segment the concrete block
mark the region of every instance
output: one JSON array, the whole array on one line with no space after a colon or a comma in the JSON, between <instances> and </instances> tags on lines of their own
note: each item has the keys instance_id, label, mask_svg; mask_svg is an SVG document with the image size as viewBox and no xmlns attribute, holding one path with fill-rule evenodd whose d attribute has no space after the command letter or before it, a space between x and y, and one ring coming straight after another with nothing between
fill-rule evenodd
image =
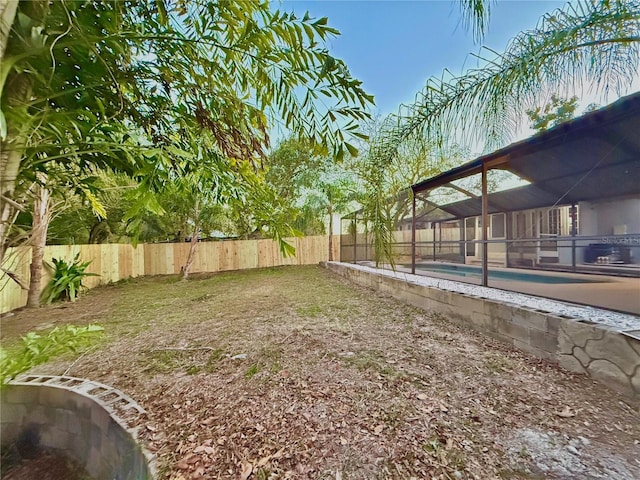
<instances>
[{"instance_id":1,"label":"concrete block","mask_svg":"<svg viewBox=\"0 0 640 480\"><path fill-rule=\"evenodd\" d=\"M585 348L586 353L593 359L605 359L613 363L627 375L632 375L640 363L640 356L629 344L626 337L619 333L607 330L601 340L593 339L587 340Z\"/></svg>"},{"instance_id":2,"label":"concrete block","mask_svg":"<svg viewBox=\"0 0 640 480\"><path fill-rule=\"evenodd\" d=\"M497 318L501 318L510 321L514 315L513 306L493 301L485 301L484 306L484 311L491 316Z\"/></svg>"},{"instance_id":3,"label":"concrete block","mask_svg":"<svg viewBox=\"0 0 640 480\"><path fill-rule=\"evenodd\" d=\"M484 334L501 342L507 345L511 346L515 346L515 342L517 341L513 339L513 338L499 332L491 331L485 331Z\"/></svg>"},{"instance_id":4,"label":"concrete block","mask_svg":"<svg viewBox=\"0 0 640 480\"><path fill-rule=\"evenodd\" d=\"M539 358L547 360L550 359L550 354L538 348L532 346L527 342L525 342L515 339L513 341L513 346L518 349Z\"/></svg>"},{"instance_id":5,"label":"concrete block","mask_svg":"<svg viewBox=\"0 0 640 480\"><path fill-rule=\"evenodd\" d=\"M394 298L418 308L425 308L426 303L425 298L413 292L409 291L401 291L394 294Z\"/></svg>"},{"instance_id":6,"label":"concrete block","mask_svg":"<svg viewBox=\"0 0 640 480\"><path fill-rule=\"evenodd\" d=\"M452 292L445 291L434 288L429 289L428 297L438 302L450 304L451 300Z\"/></svg>"},{"instance_id":7,"label":"concrete block","mask_svg":"<svg viewBox=\"0 0 640 480\"><path fill-rule=\"evenodd\" d=\"M91 413L90 419L93 426L98 428L102 431L106 433L110 427L113 420L108 412L99 406L94 404Z\"/></svg>"},{"instance_id":8,"label":"concrete block","mask_svg":"<svg viewBox=\"0 0 640 480\"><path fill-rule=\"evenodd\" d=\"M0 446L4 447L16 441L20 435L22 431L22 427L20 424L12 423L2 423L0 426Z\"/></svg>"},{"instance_id":9,"label":"concrete block","mask_svg":"<svg viewBox=\"0 0 640 480\"><path fill-rule=\"evenodd\" d=\"M102 429L92 424L91 431L89 441L91 449L101 449L104 434Z\"/></svg>"},{"instance_id":10,"label":"concrete block","mask_svg":"<svg viewBox=\"0 0 640 480\"><path fill-rule=\"evenodd\" d=\"M75 434L69 433L68 450L66 451L73 452L72 458L77 459L82 465L84 462L87 457L90 447L90 439L89 434Z\"/></svg>"},{"instance_id":11,"label":"concrete block","mask_svg":"<svg viewBox=\"0 0 640 480\"><path fill-rule=\"evenodd\" d=\"M557 335L550 334L530 327L529 332L529 342L532 346L540 349L545 351L554 356L557 351L558 340Z\"/></svg>"},{"instance_id":12,"label":"concrete block","mask_svg":"<svg viewBox=\"0 0 640 480\"><path fill-rule=\"evenodd\" d=\"M70 434L74 434L79 435L83 433L83 423L87 423L85 419L76 415L72 411L67 418L67 430Z\"/></svg>"},{"instance_id":13,"label":"concrete block","mask_svg":"<svg viewBox=\"0 0 640 480\"><path fill-rule=\"evenodd\" d=\"M500 332L520 342L529 343L529 329L520 325L510 322L506 322L502 324Z\"/></svg>"},{"instance_id":14,"label":"concrete block","mask_svg":"<svg viewBox=\"0 0 640 480\"><path fill-rule=\"evenodd\" d=\"M69 440L69 436L68 432L62 430L53 425L49 425L46 427L41 429L40 434L40 444L45 447L58 449L62 450L66 450L68 448Z\"/></svg>"},{"instance_id":15,"label":"concrete block","mask_svg":"<svg viewBox=\"0 0 640 480\"><path fill-rule=\"evenodd\" d=\"M553 334L557 335L559 332L559 327L563 319L556 317L552 315L547 315L546 321L547 325L547 332Z\"/></svg>"},{"instance_id":16,"label":"concrete block","mask_svg":"<svg viewBox=\"0 0 640 480\"><path fill-rule=\"evenodd\" d=\"M464 314L475 311L483 309L482 304L483 300L476 298L472 297L454 293L451 297L451 306L454 308L460 309L462 314Z\"/></svg>"},{"instance_id":17,"label":"concrete block","mask_svg":"<svg viewBox=\"0 0 640 480\"><path fill-rule=\"evenodd\" d=\"M109 464L105 465L108 461L102 454L99 447L91 446L86 459L84 466L87 471L91 477L96 478L109 478L104 474L108 474L109 470L108 465Z\"/></svg>"},{"instance_id":18,"label":"concrete block","mask_svg":"<svg viewBox=\"0 0 640 480\"><path fill-rule=\"evenodd\" d=\"M69 411L64 409L58 408L54 408L54 424L61 430L68 432L69 418L71 415Z\"/></svg>"},{"instance_id":19,"label":"concrete block","mask_svg":"<svg viewBox=\"0 0 640 480\"><path fill-rule=\"evenodd\" d=\"M2 442L12 442L28 431L32 431L35 439L43 446L61 450L84 466L92 473L88 458L100 471L96 478L119 478L123 479L152 478L142 450L127 431L124 422L121 424L106 411L98 402L75 391L40 383L36 385L21 386L16 385L3 389L1 409L2 421L0 434ZM9 388L13 391L12 403L7 401ZM24 393L25 404L21 403L18 392ZM111 457L105 457L105 452L112 452ZM96 388L88 382L87 388ZM93 425L92 419L96 420L99 425Z\"/></svg>"},{"instance_id":20,"label":"concrete block","mask_svg":"<svg viewBox=\"0 0 640 480\"><path fill-rule=\"evenodd\" d=\"M468 318L469 323L478 331L485 331L489 327L490 327L492 322L491 318L487 315L483 313L479 312L472 312Z\"/></svg>"},{"instance_id":21,"label":"concrete block","mask_svg":"<svg viewBox=\"0 0 640 480\"><path fill-rule=\"evenodd\" d=\"M50 388L39 388L40 392L40 403L43 405L47 405L53 408L75 409L76 406L73 400L76 395L69 395L68 391L62 388L52 387ZM36 386L31 388L37 388Z\"/></svg>"},{"instance_id":22,"label":"concrete block","mask_svg":"<svg viewBox=\"0 0 640 480\"><path fill-rule=\"evenodd\" d=\"M523 309L513 309L512 323L540 331L545 332L547 331L547 315L532 310L521 308Z\"/></svg>"},{"instance_id":23,"label":"concrete block","mask_svg":"<svg viewBox=\"0 0 640 480\"><path fill-rule=\"evenodd\" d=\"M487 315L488 321L487 319L486 330L488 332L498 333L501 335L506 335L506 331L510 328L509 327L510 322L506 319L497 316Z\"/></svg>"},{"instance_id":24,"label":"concrete block","mask_svg":"<svg viewBox=\"0 0 640 480\"><path fill-rule=\"evenodd\" d=\"M55 409L50 408L44 405L40 405L32 409L29 409L26 416L26 422L38 424L43 425L55 422Z\"/></svg>"},{"instance_id":25,"label":"concrete block","mask_svg":"<svg viewBox=\"0 0 640 480\"><path fill-rule=\"evenodd\" d=\"M15 404L3 404L0 410L0 420L3 424L7 423L11 423L22 424L27 413L27 409L25 405Z\"/></svg>"},{"instance_id":26,"label":"concrete block","mask_svg":"<svg viewBox=\"0 0 640 480\"><path fill-rule=\"evenodd\" d=\"M25 405L37 405L39 402L39 390L35 387L19 385L8 385L2 388L2 404L11 403L19 403Z\"/></svg>"}]
</instances>

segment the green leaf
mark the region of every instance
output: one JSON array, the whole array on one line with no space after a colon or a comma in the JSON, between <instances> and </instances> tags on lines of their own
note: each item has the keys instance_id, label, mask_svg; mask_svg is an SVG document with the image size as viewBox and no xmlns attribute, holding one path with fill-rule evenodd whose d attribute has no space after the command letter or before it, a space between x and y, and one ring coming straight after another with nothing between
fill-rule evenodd
<instances>
[{"instance_id":1,"label":"green leaf","mask_svg":"<svg viewBox=\"0 0 640 480\"><path fill-rule=\"evenodd\" d=\"M345 142L345 146L352 157L357 157L358 155L358 150L357 148L350 144Z\"/></svg>"},{"instance_id":2,"label":"green leaf","mask_svg":"<svg viewBox=\"0 0 640 480\"><path fill-rule=\"evenodd\" d=\"M1 109L0 110L0 140L5 141L7 137L7 125L5 116Z\"/></svg>"}]
</instances>

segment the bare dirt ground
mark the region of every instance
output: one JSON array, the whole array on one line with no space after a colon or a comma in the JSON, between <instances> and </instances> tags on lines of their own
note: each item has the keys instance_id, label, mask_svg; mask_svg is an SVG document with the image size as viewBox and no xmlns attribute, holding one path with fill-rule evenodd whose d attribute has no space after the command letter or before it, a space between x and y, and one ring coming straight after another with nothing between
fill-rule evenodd
<instances>
[{"instance_id":1,"label":"bare dirt ground","mask_svg":"<svg viewBox=\"0 0 640 480\"><path fill-rule=\"evenodd\" d=\"M297 478L338 479L411 478L640 479L640 405L588 380L516 351L474 331L456 326L447 320L354 285L318 267L289 267L195 277L186 283L171 277L146 278L92 290L75 304L20 312L2 320L2 345L11 344L21 333L40 325L99 323L107 329L102 341L80 357L61 358L35 370L41 373L67 374L111 384L137 400L148 412L141 426L145 443L158 457L161 477L175 480L223 478L236 479Z\"/></svg>"},{"instance_id":2,"label":"bare dirt ground","mask_svg":"<svg viewBox=\"0 0 640 480\"><path fill-rule=\"evenodd\" d=\"M91 478L82 467L72 460L54 451L40 451L31 458L15 459L15 462L7 462L9 465L4 465L5 459L3 456L3 463L0 475L3 480L91 480Z\"/></svg>"}]
</instances>

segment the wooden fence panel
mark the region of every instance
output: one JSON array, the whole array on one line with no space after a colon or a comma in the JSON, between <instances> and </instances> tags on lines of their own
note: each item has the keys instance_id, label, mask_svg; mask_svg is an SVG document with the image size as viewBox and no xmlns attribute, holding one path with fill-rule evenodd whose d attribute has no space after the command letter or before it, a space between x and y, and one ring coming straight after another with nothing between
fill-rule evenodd
<instances>
[{"instance_id":1,"label":"wooden fence panel","mask_svg":"<svg viewBox=\"0 0 640 480\"><path fill-rule=\"evenodd\" d=\"M23 290L18 284L2 271L0 278L0 314L26 305L27 299L27 290ZM9 248L5 254L4 260L2 264L3 268L14 273L27 286L30 275L29 268L31 260L31 247L18 247L16 248Z\"/></svg>"},{"instance_id":2,"label":"wooden fence panel","mask_svg":"<svg viewBox=\"0 0 640 480\"><path fill-rule=\"evenodd\" d=\"M187 259L190 245L186 242L171 244L141 244L136 247L126 244L68 245L46 246L44 256L45 261L51 263L52 258L62 259L71 262L77 254L82 261L92 261L86 271L100 275L85 278L85 285L90 288L127 278L143 275L156 275L179 274ZM296 256L284 258L276 241L268 240L239 240L233 241L199 242L192 269L192 273L225 271L269 267L284 265L303 265L314 264L328 259L328 236L315 236L287 239L296 249ZM23 289L3 272L0 277L0 314L26 305L27 291ZM29 281L29 267L31 260L31 247L21 247L9 249L2 266L17 275L26 286ZM340 236L334 236L333 243L334 260L340 259ZM43 274L43 287L50 280L51 274L46 268Z\"/></svg>"}]
</instances>

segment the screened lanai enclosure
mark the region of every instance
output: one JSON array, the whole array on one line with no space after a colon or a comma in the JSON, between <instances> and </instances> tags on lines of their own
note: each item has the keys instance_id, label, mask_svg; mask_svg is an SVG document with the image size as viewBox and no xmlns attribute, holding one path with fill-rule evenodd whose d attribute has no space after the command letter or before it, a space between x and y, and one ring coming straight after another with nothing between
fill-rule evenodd
<instances>
[{"instance_id":1,"label":"screened lanai enclosure","mask_svg":"<svg viewBox=\"0 0 640 480\"><path fill-rule=\"evenodd\" d=\"M640 314L640 92L600 109L411 186L397 198L391 199L388 208L394 227L392 250L393 262L384 259L378 266L397 270L527 293ZM357 211L343 217L341 224L341 261L375 266L376 253L370 226L363 212Z\"/></svg>"}]
</instances>

